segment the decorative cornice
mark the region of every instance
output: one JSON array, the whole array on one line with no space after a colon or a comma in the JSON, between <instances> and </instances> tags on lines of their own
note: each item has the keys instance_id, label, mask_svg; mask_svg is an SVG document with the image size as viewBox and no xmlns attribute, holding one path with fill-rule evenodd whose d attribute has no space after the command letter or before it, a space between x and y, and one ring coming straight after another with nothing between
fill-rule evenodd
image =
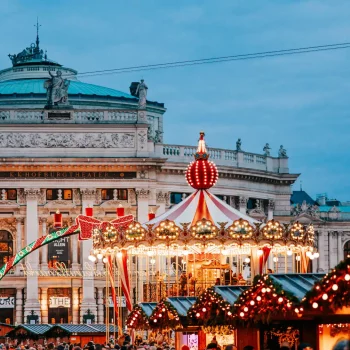
<instances>
[{"instance_id":1,"label":"decorative cornice","mask_svg":"<svg viewBox=\"0 0 350 350\"><path fill-rule=\"evenodd\" d=\"M142 188L140 189L136 189L135 192L138 199L148 199L149 197L150 191L148 189L144 189Z\"/></svg>"},{"instance_id":2,"label":"decorative cornice","mask_svg":"<svg viewBox=\"0 0 350 350\"><path fill-rule=\"evenodd\" d=\"M24 191L24 195L27 201L28 200L37 200L41 199L41 190L36 188L25 188Z\"/></svg>"}]
</instances>

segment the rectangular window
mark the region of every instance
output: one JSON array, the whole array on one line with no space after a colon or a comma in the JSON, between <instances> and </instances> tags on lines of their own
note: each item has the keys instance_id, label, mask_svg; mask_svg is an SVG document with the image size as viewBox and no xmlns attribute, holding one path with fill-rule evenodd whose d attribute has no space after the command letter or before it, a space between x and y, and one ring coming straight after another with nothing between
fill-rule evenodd
<instances>
[{"instance_id":1,"label":"rectangular window","mask_svg":"<svg viewBox=\"0 0 350 350\"><path fill-rule=\"evenodd\" d=\"M17 200L17 190L15 189L8 189L7 192L7 199L10 200Z\"/></svg>"},{"instance_id":2,"label":"rectangular window","mask_svg":"<svg viewBox=\"0 0 350 350\"><path fill-rule=\"evenodd\" d=\"M177 204L181 202L182 200L182 195L184 194L180 193L176 193L172 192L170 196L170 200L171 204Z\"/></svg>"},{"instance_id":3,"label":"rectangular window","mask_svg":"<svg viewBox=\"0 0 350 350\"><path fill-rule=\"evenodd\" d=\"M128 200L128 191L127 189L102 189L101 192L101 196L102 200L113 200L114 198L114 192L115 190L117 191L116 196L117 194L117 200Z\"/></svg>"},{"instance_id":4,"label":"rectangular window","mask_svg":"<svg viewBox=\"0 0 350 350\"><path fill-rule=\"evenodd\" d=\"M46 199L49 200L58 200L58 193L59 189L47 189L46 194ZM65 189L60 191L63 191L61 192L62 200L71 200L72 198L72 189Z\"/></svg>"},{"instance_id":5,"label":"rectangular window","mask_svg":"<svg viewBox=\"0 0 350 350\"><path fill-rule=\"evenodd\" d=\"M118 195L117 195L119 200L128 200L128 190L126 189L119 189L117 190Z\"/></svg>"},{"instance_id":6,"label":"rectangular window","mask_svg":"<svg viewBox=\"0 0 350 350\"><path fill-rule=\"evenodd\" d=\"M53 190L49 189L46 191L46 196L47 200L53 200Z\"/></svg>"},{"instance_id":7,"label":"rectangular window","mask_svg":"<svg viewBox=\"0 0 350 350\"><path fill-rule=\"evenodd\" d=\"M66 200L71 200L72 198L72 190L70 189L65 189L63 192L63 199Z\"/></svg>"}]
</instances>

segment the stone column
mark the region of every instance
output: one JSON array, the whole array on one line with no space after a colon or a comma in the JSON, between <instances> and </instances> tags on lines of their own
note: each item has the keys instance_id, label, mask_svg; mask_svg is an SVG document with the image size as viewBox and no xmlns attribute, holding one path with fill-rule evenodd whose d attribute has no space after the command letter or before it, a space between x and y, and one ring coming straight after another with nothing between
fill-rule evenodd
<instances>
[{"instance_id":1,"label":"stone column","mask_svg":"<svg viewBox=\"0 0 350 350\"><path fill-rule=\"evenodd\" d=\"M247 212L247 206L248 198L244 197L245 196L240 196L239 199L239 211L244 214L248 213Z\"/></svg>"},{"instance_id":2,"label":"stone column","mask_svg":"<svg viewBox=\"0 0 350 350\"><path fill-rule=\"evenodd\" d=\"M104 313L103 296L103 288L101 287L99 287L97 291L97 301L98 307L97 305L98 310L97 311L97 316L98 314L97 320L99 324L104 324ZM108 305L108 301L106 304ZM108 310L108 307L107 308Z\"/></svg>"},{"instance_id":3,"label":"stone column","mask_svg":"<svg viewBox=\"0 0 350 350\"><path fill-rule=\"evenodd\" d=\"M135 191L137 198L137 221L141 223L143 223L148 221L148 200L150 191L147 189L140 188L142 189L136 189Z\"/></svg>"},{"instance_id":4,"label":"stone column","mask_svg":"<svg viewBox=\"0 0 350 350\"><path fill-rule=\"evenodd\" d=\"M48 288L41 288L41 315L42 323L49 323L48 320Z\"/></svg>"},{"instance_id":5,"label":"stone column","mask_svg":"<svg viewBox=\"0 0 350 350\"><path fill-rule=\"evenodd\" d=\"M44 270L48 270L48 245L46 245L41 248L41 255L42 253L41 260L41 269ZM42 228L42 236L46 236L47 234L47 218L41 218L40 220Z\"/></svg>"},{"instance_id":6,"label":"stone column","mask_svg":"<svg viewBox=\"0 0 350 350\"><path fill-rule=\"evenodd\" d=\"M273 219L273 215L275 206L275 201L273 199L269 199L268 202L268 212L267 219L268 221Z\"/></svg>"},{"instance_id":7,"label":"stone column","mask_svg":"<svg viewBox=\"0 0 350 350\"><path fill-rule=\"evenodd\" d=\"M23 316L22 318L23 312L23 292L22 288L18 288L16 291L16 324L22 324L23 322Z\"/></svg>"},{"instance_id":8,"label":"stone column","mask_svg":"<svg viewBox=\"0 0 350 350\"><path fill-rule=\"evenodd\" d=\"M317 262L318 263L319 271L320 272L325 272L326 270L325 251L325 233L323 228L321 228L321 229L317 231L318 235L318 251L320 255Z\"/></svg>"},{"instance_id":9,"label":"stone column","mask_svg":"<svg viewBox=\"0 0 350 350\"><path fill-rule=\"evenodd\" d=\"M344 232L340 231L338 231L337 242L337 253L338 259L337 264L344 259L344 256L342 244L342 237L344 236Z\"/></svg>"},{"instance_id":10,"label":"stone column","mask_svg":"<svg viewBox=\"0 0 350 350\"><path fill-rule=\"evenodd\" d=\"M16 253L17 253L22 249L22 245L23 229L24 219L22 218L16 218L16 230L17 228L16 237ZM20 275L20 264L17 264L15 268L15 271L16 275Z\"/></svg>"},{"instance_id":11,"label":"stone column","mask_svg":"<svg viewBox=\"0 0 350 350\"><path fill-rule=\"evenodd\" d=\"M79 288L73 287L72 290L72 306L73 308L72 317L73 315L72 320L73 324L79 324Z\"/></svg>"},{"instance_id":12,"label":"stone column","mask_svg":"<svg viewBox=\"0 0 350 350\"><path fill-rule=\"evenodd\" d=\"M156 214L158 216L164 213L165 211L167 201L168 203L169 198L169 194L168 192L164 192L160 191L161 192L157 192L156 197L157 204L159 207Z\"/></svg>"},{"instance_id":13,"label":"stone column","mask_svg":"<svg viewBox=\"0 0 350 350\"><path fill-rule=\"evenodd\" d=\"M88 308L96 317L97 309L95 296L94 285L94 277L90 276L84 276L83 279L83 289L82 287L83 295L82 302L80 308L80 322L83 323L83 315L87 312ZM84 271L88 267L90 271L94 268L94 264L88 260L88 256L89 256L93 246L92 240L87 240L81 241L81 257L80 261ZM82 197L82 209L83 215L85 212L85 208L89 206L92 207L94 203L96 196L96 189L80 189Z\"/></svg>"},{"instance_id":14,"label":"stone column","mask_svg":"<svg viewBox=\"0 0 350 350\"><path fill-rule=\"evenodd\" d=\"M329 231L329 266L330 264L329 269L333 269L337 264L337 249L335 239L336 241L337 232L333 231Z\"/></svg>"},{"instance_id":15,"label":"stone column","mask_svg":"<svg viewBox=\"0 0 350 350\"><path fill-rule=\"evenodd\" d=\"M76 235L74 235L70 237L71 242L72 256L72 269L75 270L79 270L80 266L80 265L78 262L78 236Z\"/></svg>"},{"instance_id":16,"label":"stone column","mask_svg":"<svg viewBox=\"0 0 350 350\"><path fill-rule=\"evenodd\" d=\"M38 231L39 227L38 222L38 201L40 194L40 189L31 189L24 189L24 193L26 197L26 232L27 244L28 244L38 239ZM39 317L39 323L41 318L40 311L41 307L40 307L38 291L38 276L27 276L27 292L24 310L26 316L30 314L33 310ZM39 251L37 250L27 256L27 261L31 266L33 270L38 270L39 266Z\"/></svg>"}]
</instances>

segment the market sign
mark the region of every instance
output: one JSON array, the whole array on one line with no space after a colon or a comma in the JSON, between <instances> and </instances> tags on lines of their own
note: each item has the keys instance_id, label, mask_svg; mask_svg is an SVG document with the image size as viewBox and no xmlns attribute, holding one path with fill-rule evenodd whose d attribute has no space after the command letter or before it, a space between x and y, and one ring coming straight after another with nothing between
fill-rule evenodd
<instances>
[{"instance_id":1,"label":"market sign","mask_svg":"<svg viewBox=\"0 0 350 350\"><path fill-rule=\"evenodd\" d=\"M48 244L48 250L49 260L56 260L64 262L67 262L69 259L69 238L67 237L61 237L61 238L53 242Z\"/></svg>"},{"instance_id":2,"label":"market sign","mask_svg":"<svg viewBox=\"0 0 350 350\"><path fill-rule=\"evenodd\" d=\"M15 306L15 297L0 297L0 308L14 308Z\"/></svg>"},{"instance_id":3,"label":"market sign","mask_svg":"<svg viewBox=\"0 0 350 350\"><path fill-rule=\"evenodd\" d=\"M70 308L70 298L68 297L50 297L49 300L49 307L52 308L56 308L61 307L66 308Z\"/></svg>"},{"instance_id":4,"label":"market sign","mask_svg":"<svg viewBox=\"0 0 350 350\"><path fill-rule=\"evenodd\" d=\"M122 307L126 307L126 300L124 296L120 297L117 297L117 305ZM113 307L114 306L113 303L112 296L109 296L109 307Z\"/></svg>"}]
</instances>

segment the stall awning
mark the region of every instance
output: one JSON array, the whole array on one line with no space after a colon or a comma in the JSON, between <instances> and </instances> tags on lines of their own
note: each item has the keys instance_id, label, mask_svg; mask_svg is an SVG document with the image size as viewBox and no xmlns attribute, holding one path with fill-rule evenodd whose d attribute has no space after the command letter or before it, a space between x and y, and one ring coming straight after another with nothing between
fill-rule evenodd
<instances>
[{"instance_id":1,"label":"stall awning","mask_svg":"<svg viewBox=\"0 0 350 350\"><path fill-rule=\"evenodd\" d=\"M291 293L297 298L301 301L304 297L306 293L312 289L315 283L321 280L324 276L324 274L318 273L306 273L302 274L290 273L288 274L270 274L269 277L275 282L279 283L284 291Z\"/></svg>"},{"instance_id":2,"label":"stall awning","mask_svg":"<svg viewBox=\"0 0 350 350\"><path fill-rule=\"evenodd\" d=\"M184 317L187 316L187 313L190 308L195 302L198 299L195 297L168 297L166 300L175 308L177 312L180 317Z\"/></svg>"},{"instance_id":3,"label":"stall awning","mask_svg":"<svg viewBox=\"0 0 350 350\"><path fill-rule=\"evenodd\" d=\"M6 334L7 337L14 338L23 338L28 337L28 338L32 337L36 338L40 336L44 335L45 332L51 329L52 325L46 324L22 324L17 326L12 330Z\"/></svg>"},{"instance_id":4,"label":"stall awning","mask_svg":"<svg viewBox=\"0 0 350 350\"><path fill-rule=\"evenodd\" d=\"M215 292L221 295L223 299L229 303L229 304L234 305L234 304L242 292L249 288L245 286L215 286L214 289Z\"/></svg>"},{"instance_id":5,"label":"stall awning","mask_svg":"<svg viewBox=\"0 0 350 350\"><path fill-rule=\"evenodd\" d=\"M143 302L138 304L144 312L148 318L149 317L150 317L153 311L157 304L156 302Z\"/></svg>"}]
</instances>

